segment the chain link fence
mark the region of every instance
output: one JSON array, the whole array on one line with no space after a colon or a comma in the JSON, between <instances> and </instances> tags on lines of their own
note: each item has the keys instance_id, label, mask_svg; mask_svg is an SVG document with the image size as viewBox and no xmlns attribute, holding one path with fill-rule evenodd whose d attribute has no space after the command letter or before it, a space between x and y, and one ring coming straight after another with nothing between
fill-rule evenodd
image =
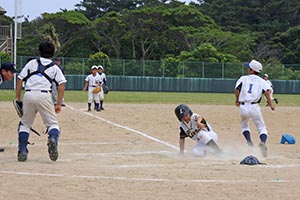
<instances>
[{"instance_id":1,"label":"chain link fence","mask_svg":"<svg viewBox=\"0 0 300 200\"><path fill-rule=\"evenodd\" d=\"M170 61L166 60L131 60L121 59L99 60L92 60L85 58L73 58L61 57L61 61L65 74L72 75L86 75L90 73L90 67L93 65L103 65L106 74L116 76L134 76L155 77L200 78L236 79L247 73L247 69L245 68L243 63L219 63L197 62ZM265 64L264 67L263 73L267 73L271 79L284 80L300 80L300 64ZM30 56L17 56L17 69L20 70L26 63ZM0 58L0 63L4 60Z\"/></svg>"}]
</instances>

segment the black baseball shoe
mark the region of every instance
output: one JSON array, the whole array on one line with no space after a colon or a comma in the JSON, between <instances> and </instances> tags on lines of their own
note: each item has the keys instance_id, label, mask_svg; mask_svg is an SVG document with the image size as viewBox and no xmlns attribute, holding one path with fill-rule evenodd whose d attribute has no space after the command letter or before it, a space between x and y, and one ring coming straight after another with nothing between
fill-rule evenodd
<instances>
[{"instance_id":1,"label":"black baseball shoe","mask_svg":"<svg viewBox=\"0 0 300 200\"><path fill-rule=\"evenodd\" d=\"M49 156L52 161L56 161L58 158L58 152L57 143L54 138L49 138L48 141L47 146L48 144L48 150Z\"/></svg>"},{"instance_id":2,"label":"black baseball shoe","mask_svg":"<svg viewBox=\"0 0 300 200\"><path fill-rule=\"evenodd\" d=\"M4 148L0 147L0 152L4 152L6 150Z\"/></svg>"},{"instance_id":3,"label":"black baseball shoe","mask_svg":"<svg viewBox=\"0 0 300 200\"><path fill-rule=\"evenodd\" d=\"M87 108L89 109L86 111L90 112L91 110L91 108Z\"/></svg>"},{"instance_id":4,"label":"black baseball shoe","mask_svg":"<svg viewBox=\"0 0 300 200\"><path fill-rule=\"evenodd\" d=\"M260 143L259 146L261 153L264 157L267 157L267 148L265 143Z\"/></svg>"},{"instance_id":5,"label":"black baseball shoe","mask_svg":"<svg viewBox=\"0 0 300 200\"><path fill-rule=\"evenodd\" d=\"M102 107L100 109L102 110L106 110Z\"/></svg>"},{"instance_id":6,"label":"black baseball shoe","mask_svg":"<svg viewBox=\"0 0 300 200\"><path fill-rule=\"evenodd\" d=\"M274 98L275 103L278 104L278 99L276 98Z\"/></svg>"},{"instance_id":7,"label":"black baseball shoe","mask_svg":"<svg viewBox=\"0 0 300 200\"><path fill-rule=\"evenodd\" d=\"M20 152L19 150L17 157L18 155L18 161L23 162L25 162L26 161L28 156L28 152Z\"/></svg>"}]
</instances>

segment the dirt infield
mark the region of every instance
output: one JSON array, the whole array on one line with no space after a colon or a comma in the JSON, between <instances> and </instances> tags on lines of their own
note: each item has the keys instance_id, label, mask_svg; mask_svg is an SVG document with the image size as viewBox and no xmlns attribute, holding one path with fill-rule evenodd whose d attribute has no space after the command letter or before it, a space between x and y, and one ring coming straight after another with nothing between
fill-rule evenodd
<instances>
[{"instance_id":1,"label":"dirt infield","mask_svg":"<svg viewBox=\"0 0 300 200\"><path fill-rule=\"evenodd\" d=\"M268 158L262 158L257 147L259 138L253 125L252 137L256 147L252 150L248 149L240 132L238 108L234 106L190 105L194 112L204 116L210 123L219 136L219 143L225 152L220 156L208 156L204 158L198 158L193 156L190 151L194 144L193 140L187 140L185 156L178 156L178 122L174 114L175 104L106 104L106 110L102 112L86 112L86 103L72 103L67 105L59 115L62 132L59 145L59 158L57 162L51 162L48 156L46 142L46 134L39 137L32 133L29 140L36 144L29 147L29 156L27 162L21 163L17 161L17 132L18 118L10 102L1 102L0 135L0 146L5 147L5 152L0 153L0 199L133 199L244 199L299 199L300 183L300 161L299 126L300 107L279 107L273 112L268 108L261 106L270 135L268 142L269 154ZM245 166L238 164L244 157L251 154L255 155L268 165ZM293 134L297 140L297 145L286 145L278 144L283 133ZM39 115L33 126L36 130L43 130L42 122Z\"/></svg>"}]
</instances>

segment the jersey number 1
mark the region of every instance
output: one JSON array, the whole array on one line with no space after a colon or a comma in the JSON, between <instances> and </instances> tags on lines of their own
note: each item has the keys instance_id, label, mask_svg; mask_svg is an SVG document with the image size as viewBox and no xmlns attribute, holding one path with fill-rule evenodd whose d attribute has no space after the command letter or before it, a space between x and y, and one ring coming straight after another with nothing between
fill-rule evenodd
<instances>
[{"instance_id":1,"label":"jersey number 1","mask_svg":"<svg viewBox=\"0 0 300 200\"><path fill-rule=\"evenodd\" d=\"M252 90L253 84L250 84L249 87L248 93L251 94L252 92Z\"/></svg>"}]
</instances>

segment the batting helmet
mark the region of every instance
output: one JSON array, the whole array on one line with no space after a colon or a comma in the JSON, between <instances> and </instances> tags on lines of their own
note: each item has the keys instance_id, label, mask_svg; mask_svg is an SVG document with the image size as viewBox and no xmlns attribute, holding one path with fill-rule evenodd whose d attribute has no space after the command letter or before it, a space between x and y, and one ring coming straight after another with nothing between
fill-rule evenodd
<instances>
[{"instance_id":1,"label":"batting helmet","mask_svg":"<svg viewBox=\"0 0 300 200\"><path fill-rule=\"evenodd\" d=\"M191 110L188 106L184 104L182 104L178 105L175 109L175 114L180 122L181 120L182 122L182 118L186 115L188 114L192 115L193 114Z\"/></svg>"}]
</instances>

